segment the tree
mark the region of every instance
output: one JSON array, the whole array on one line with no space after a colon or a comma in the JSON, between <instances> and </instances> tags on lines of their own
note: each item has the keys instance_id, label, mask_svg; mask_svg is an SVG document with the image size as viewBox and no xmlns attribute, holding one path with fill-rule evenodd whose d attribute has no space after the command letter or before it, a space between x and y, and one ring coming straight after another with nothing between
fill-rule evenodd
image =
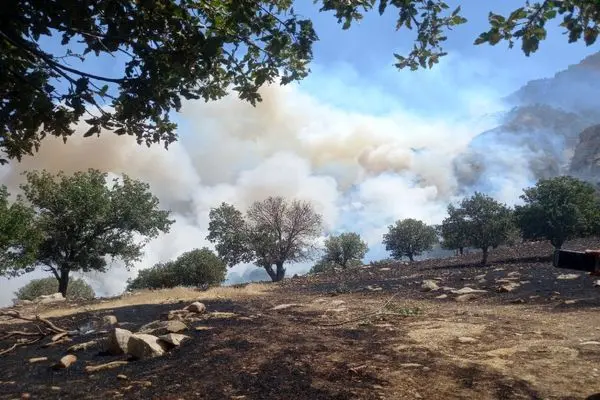
<instances>
[{"instance_id":1,"label":"tree","mask_svg":"<svg viewBox=\"0 0 600 400\"><path fill-rule=\"evenodd\" d=\"M47 277L49 278L34 279L14 293L18 300L34 300L40 296L45 295L50 295L58 292L58 281L53 277ZM74 299L91 300L95 298L95 294L93 288L82 279L73 279L70 283L67 292L67 297Z\"/></svg>"},{"instance_id":2,"label":"tree","mask_svg":"<svg viewBox=\"0 0 600 400\"><path fill-rule=\"evenodd\" d=\"M355 233L343 233L337 236L330 236L325 242L325 253L322 260L324 264L331 263L337 265L344 269L345 269L352 265L360 264L368 250L368 244L362 240L359 234Z\"/></svg>"},{"instance_id":3,"label":"tree","mask_svg":"<svg viewBox=\"0 0 600 400\"><path fill-rule=\"evenodd\" d=\"M156 264L151 268L140 270L137 277L132 280L128 280L127 290L170 288L178 286L193 286L198 287L215 285L219 285L225 280L226 272L226 264L209 249L205 248L192 250L184 253L175 260L169 262Z\"/></svg>"},{"instance_id":4,"label":"tree","mask_svg":"<svg viewBox=\"0 0 600 400\"><path fill-rule=\"evenodd\" d=\"M120 260L128 267L141 258L144 245L151 239L157 237L160 232L168 232L173 221L168 219L170 212L158 209L159 200L149 192L149 185L132 179L125 175L109 183L106 179L108 174L91 169L86 172L77 172L72 175L66 175L62 172L53 175L46 171L32 171L25 173L26 183L21 186L26 200L34 209L34 223L41 232L42 238L36 250L35 260L30 264L30 268L40 265L47 271L52 273L59 283L58 291L65 296L67 292L70 271L95 271L105 272L107 268L107 257Z\"/></svg>"},{"instance_id":5,"label":"tree","mask_svg":"<svg viewBox=\"0 0 600 400\"><path fill-rule=\"evenodd\" d=\"M456 211L464 227L467 237L469 247L478 248L482 250L482 265L487 264L488 255L490 247L495 248L502 244L506 243L512 236L514 232L514 216L511 210L505 205L482 193L476 192L473 196L462 200L460 206Z\"/></svg>"},{"instance_id":6,"label":"tree","mask_svg":"<svg viewBox=\"0 0 600 400\"><path fill-rule=\"evenodd\" d=\"M468 246L468 239L465 220L461 213L461 210L457 209L454 205L450 204L447 209L448 213L448 217L443 220L442 224L438 227L438 231L442 238L441 246L445 249L452 250L458 250L461 256L462 254L463 256L464 248Z\"/></svg>"},{"instance_id":7,"label":"tree","mask_svg":"<svg viewBox=\"0 0 600 400\"><path fill-rule=\"evenodd\" d=\"M43 138L49 135L61 137L65 140L74 133L73 124L84 121L90 126L84 136L98 135L103 131L134 136L138 143L162 143L166 146L176 140L176 125L169 118L171 111L180 109L183 98L210 101L222 98L232 89L242 99L253 104L261 100L258 90L262 85L276 81L285 84L302 79L308 74L313 44L318 38L310 20L300 17L295 11L291 0L248 1L228 0L208 1L186 0L135 1L131 0L81 1L57 0L52 2L11 0L4 3L0 21L0 122L0 151L12 160L37 151ZM398 17L395 29L416 29L415 45L408 55L395 55L398 68L430 68L446 54L442 46L453 27L466 23L459 7L451 11L445 0L418 1L358 0L316 0L322 12L332 12L345 30L375 8L381 15L393 6ZM490 30L479 35L474 44L508 42L510 47L519 40L526 55L534 53L546 35L545 23L561 15L571 43L582 38L588 46L597 39L600 4L587 0L545 1L517 8L508 16L489 13ZM92 56L122 67L122 74L113 76L97 72L86 63Z\"/></svg>"},{"instance_id":8,"label":"tree","mask_svg":"<svg viewBox=\"0 0 600 400\"><path fill-rule=\"evenodd\" d=\"M524 189L524 194L520 196L525 205L515 207L516 218L524 238L529 239L548 239L556 249L560 249L566 240L595 233L600 214L599 200L596 189L593 185L569 176L561 176L553 178L539 180L535 186Z\"/></svg>"},{"instance_id":9,"label":"tree","mask_svg":"<svg viewBox=\"0 0 600 400\"><path fill-rule=\"evenodd\" d=\"M9 194L5 186L0 186L0 274L14 275L31 265L35 259L38 245L41 238L40 232L35 225L34 220L34 212L32 208L28 206L19 198L15 201L11 203L9 199Z\"/></svg>"},{"instance_id":10,"label":"tree","mask_svg":"<svg viewBox=\"0 0 600 400\"><path fill-rule=\"evenodd\" d=\"M391 252L391 256L395 259L399 260L406 255L412 263L414 260L414 256L419 256L425 251L431 250L437 239L436 233L434 228L427 225L423 222L415 219L409 218L410 219L399 220L393 225L388 226L388 233L384 234L382 243L386 246L386 250Z\"/></svg>"},{"instance_id":11,"label":"tree","mask_svg":"<svg viewBox=\"0 0 600 400\"><path fill-rule=\"evenodd\" d=\"M264 268L274 282L281 281L285 275L284 262L297 262L311 259L314 248L314 240L322 232L322 217L314 209L311 203L303 201L295 200L288 202L282 197L277 196L253 203L247 211L245 219L240 211L230 204L222 203L220 207L211 209L209 215L210 220L208 240L216 245L217 254L231 267L243 262L253 262L258 266Z\"/></svg>"}]
</instances>

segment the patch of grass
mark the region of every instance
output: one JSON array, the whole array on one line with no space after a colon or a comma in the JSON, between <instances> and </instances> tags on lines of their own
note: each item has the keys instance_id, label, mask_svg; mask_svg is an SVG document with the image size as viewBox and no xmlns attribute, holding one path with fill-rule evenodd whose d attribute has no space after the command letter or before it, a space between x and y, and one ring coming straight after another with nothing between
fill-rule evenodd
<instances>
[{"instance_id":1,"label":"patch of grass","mask_svg":"<svg viewBox=\"0 0 600 400\"><path fill-rule=\"evenodd\" d=\"M54 308L46 312L42 313L41 317L55 317L75 314L84 311L92 311L130 306L148 304L155 304L176 303L180 301L197 301L216 299L238 299L261 295L273 289L274 286L263 283L251 283L239 288L228 286L214 287L204 291L199 291L193 288L183 287L177 287L168 289L152 290L141 290L97 303L79 307L64 307Z\"/></svg>"}]
</instances>

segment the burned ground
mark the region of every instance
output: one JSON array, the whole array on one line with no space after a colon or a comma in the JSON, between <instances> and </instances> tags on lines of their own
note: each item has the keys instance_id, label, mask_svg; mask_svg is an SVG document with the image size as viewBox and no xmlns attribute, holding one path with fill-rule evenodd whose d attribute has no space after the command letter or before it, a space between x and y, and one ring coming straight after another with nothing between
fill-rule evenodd
<instances>
[{"instance_id":1,"label":"burned ground","mask_svg":"<svg viewBox=\"0 0 600 400\"><path fill-rule=\"evenodd\" d=\"M202 300L209 311L202 320L192 324L186 334L193 338L161 358L131 362L118 368L92 373L85 372L84 367L123 359L127 356L104 356L95 348L76 353L79 360L68 369L55 370L50 367L72 344L95 339L95 334L81 336L64 345L42 347L45 342L20 348L0 358L0 399L15 399L27 392L32 399L83 399L114 398L137 399L386 399L414 398L499 399L584 399L600 392L600 291L589 276L551 267L549 260L550 247L540 243L494 250L487 267L477 266L477 254L452 259L362 268L344 274L291 278L258 296ZM51 319L62 327L73 329L103 315L115 315L124 328L133 330L180 306L176 300L168 303L127 305L110 301L91 311L82 311ZM465 302L457 302L453 290L468 287L481 291ZM575 249L600 247L597 239L569 243ZM421 289L423 279L435 279L441 289L425 292ZM514 290L500 294L497 289L505 279L519 283ZM29 364L29 357L49 357L47 362ZM4 323L0 330L15 329L20 325Z\"/></svg>"}]
</instances>

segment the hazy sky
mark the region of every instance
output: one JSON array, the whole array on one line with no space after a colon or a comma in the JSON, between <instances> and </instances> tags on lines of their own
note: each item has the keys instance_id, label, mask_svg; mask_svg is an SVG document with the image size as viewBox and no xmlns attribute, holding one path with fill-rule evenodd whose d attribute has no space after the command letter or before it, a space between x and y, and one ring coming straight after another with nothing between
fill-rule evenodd
<instances>
[{"instance_id":1,"label":"hazy sky","mask_svg":"<svg viewBox=\"0 0 600 400\"><path fill-rule=\"evenodd\" d=\"M136 267L141 268L175 257L184 251L205 245L208 210L223 201L229 201L242 208L271 194L310 199L324 215L328 232L357 231L368 240L371 248L366 260L387 257L379 242L388 225L400 218L415 217L430 223L440 223L447 203L459 199L457 183L452 166L456 158L465 152L472 138L498 124L496 116L507 107L501 99L532 79L548 77L598 50L598 46L586 47L582 44L568 44L560 28L551 28L547 39L533 56L525 57L518 47L509 50L506 44L473 46L473 41L487 26L487 18L492 2L470 0L460 2L469 22L450 33L446 48L450 54L431 70L413 71L395 69L393 53L407 53L412 44L413 33L405 31L394 32L395 16L389 12L383 16L373 13L347 31L342 31L331 13L319 14L309 1L298 2L297 10L311 17L321 40L315 46L311 75L299 84L267 88L263 92L265 102L254 108L231 97L213 103L187 102L178 118L181 141L166 152L159 145L151 149L138 146L130 139L104 135L100 139L70 140L67 145L49 139L35 158L0 169L0 179L13 188L18 182L18 173L27 167L72 170L96 167L115 173L125 172L150 183L165 207L173 209L177 222L172 232L149 244L145 260ZM532 179L528 167L515 160L510 174L496 182L492 194L509 204ZM100 294L113 294L122 291L126 277L135 274L116 266L110 275L90 277ZM11 292L29 279L43 275L39 273L9 281L0 298L0 305L12 298ZM113 60L108 63L92 62L86 66L105 75L117 75L119 64ZM493 2L494 11L505 12L521 5L522 1ZM290 273L306 271L310 264L289 267ZM248 266L240 266L234 270L239 273Z\"/></svg>"}]
</instances>

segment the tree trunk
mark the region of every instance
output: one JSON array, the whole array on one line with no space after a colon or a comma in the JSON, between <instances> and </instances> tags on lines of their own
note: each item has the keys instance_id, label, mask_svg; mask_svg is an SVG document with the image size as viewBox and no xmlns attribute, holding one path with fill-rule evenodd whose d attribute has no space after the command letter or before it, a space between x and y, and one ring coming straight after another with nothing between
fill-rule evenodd
<instances>
[{"instance_id":1,"label":"tree trunk","mask_svg":"<svg viewBox=\"0 0 600 400\"><path fill-rule=\"evenodd\" d=\"M414 258L412 253L410 253L409 252L408 257L410 261L410 262L414 262Z\"/></svg>"},{"instance_id":2,"label":"tree trunk","mask_svg":"<svg viewBox=\"0 0 600 400\"><path fill-rule=\"evenodd\" d=\"M67 291L69 280L69 270L67 269L60 269L60 275L58 280L59 282L59 288L58 290L66 299L67 295Z\"/></svg>"},{"instance_id":3,"label":"tree trunk","mask_svg":"<svg viewBox=\"0 0 600 400\"><path fill-rule=\"evenodd\" d=\"M464 247L459 247L459 251L461 257L462 256L464 255Z\"/></svg>"},{"instance_id":4,"label":"tree trunk","mask_svg":"<svg viewBox=\"0 0 600 400\"><path fill-rule=\"evenodd\" d=\"M264 268L272 280L273 282L277 282L277 275L275 271L273 269L271 265L267 265L269 266L264 266Z\"/></svg>"},{"instance_id":5,"label":"tree trunk","mask_svg":"<svg viewBox=\"0 0 600 400\"><path fill-rule=\"evenodd\" d=\"M286 271L284 267L283 266L283 262L277 262L276 265L277 268L276 273L276 282L283 280Z\"/></svg>"},{"instance_id":6,"label":"tree trunk","mask_svg":"<svg viewBox=\"0 0 600 400\"><path fill-rule=\"evenodd\" d=\"M487 247L482 249L483 253L482 261L482 265L486 266L488 258L488 249Z\"/></svg>"}]
</instances>

